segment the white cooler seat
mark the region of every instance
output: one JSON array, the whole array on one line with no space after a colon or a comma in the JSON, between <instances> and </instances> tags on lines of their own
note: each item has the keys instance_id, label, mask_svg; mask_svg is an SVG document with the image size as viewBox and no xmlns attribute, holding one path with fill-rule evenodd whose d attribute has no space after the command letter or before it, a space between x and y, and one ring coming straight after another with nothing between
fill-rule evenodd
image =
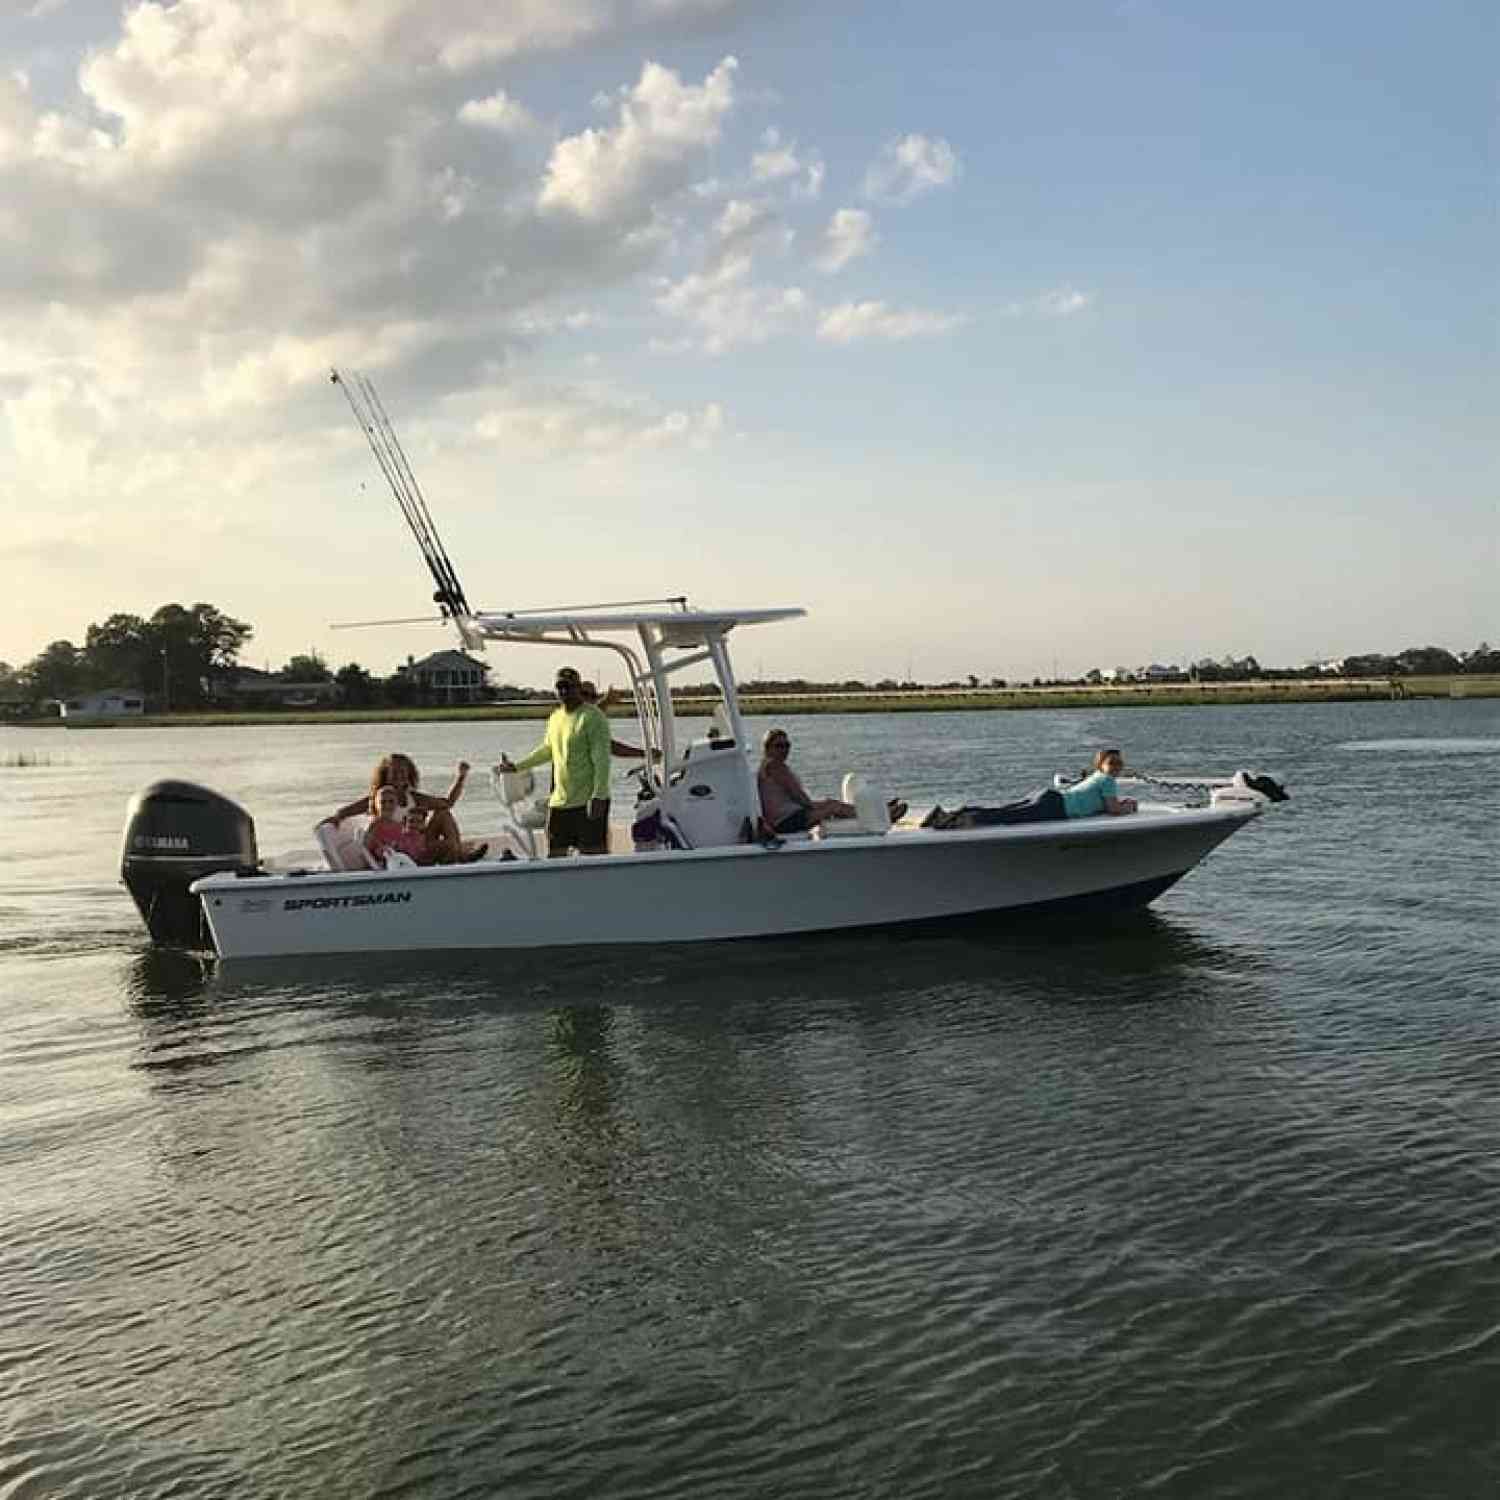
<instances>
[{"instance_id":1,"label":"white cooler seat","mask_svg":"<svg viewBox=\"0 0 1500 1500\"><path fill-rule=\"evenodd\" d=\"M363 836L369 822L368 817L357 816L344 819L338 826L323 822L315 827L314 834L329 871L361 871L380 867L363 845Z\"/></svg>"}]
</instances>

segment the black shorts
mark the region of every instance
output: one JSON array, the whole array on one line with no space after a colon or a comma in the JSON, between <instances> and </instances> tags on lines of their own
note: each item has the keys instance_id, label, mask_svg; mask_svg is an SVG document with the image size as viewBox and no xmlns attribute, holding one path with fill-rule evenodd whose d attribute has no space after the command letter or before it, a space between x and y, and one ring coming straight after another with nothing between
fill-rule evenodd
<instances>
[{"instance_id":1,"label":"black shorts","mask_svg":"<svg viewBox=\"0 0 1500 1500\"><path fill-rule=\"evenodd\" d=\"M776 834L790 834L806 832L810 829L810 820L808 810L804 808L797 808L782 819L775 827Z\"/></svg>"},{"instance_id":2,"label":"black shorts","mask_svg":"<svg viewBox=\"0 0 1500 1500\"><path fill-rule=\"evenodd\" d=\"M589 817L589 804L572 807L548 807L547 830L550 857L562 855L575 848L583 855L606 854L608 845L608 803L605 801L602 816Z\"/></svg>"}]
</instances>

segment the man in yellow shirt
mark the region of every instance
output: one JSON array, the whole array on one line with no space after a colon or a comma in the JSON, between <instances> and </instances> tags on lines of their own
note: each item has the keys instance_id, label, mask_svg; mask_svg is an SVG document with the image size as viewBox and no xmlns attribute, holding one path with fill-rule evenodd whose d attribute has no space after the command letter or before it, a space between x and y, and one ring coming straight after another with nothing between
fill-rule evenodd
<instances>
[{"instance_id":1,"label":"man in yellow shirt","mask_svg":"<svg viewBox=\"0 0 1500 1500\"><path fill-rule=\"evenodd\" d=\"M526 770L551 760L554 786L549 800L547 825L549 858L565 857L575 848L584 856L608 853L609 779L611 746L608 720L598 708L585 701L578 672L569 666L558 671L555 687L560 706L551 713L542 742L514 765L503 754L499 763L502 770Z\"/></svg>"}]
</instances>

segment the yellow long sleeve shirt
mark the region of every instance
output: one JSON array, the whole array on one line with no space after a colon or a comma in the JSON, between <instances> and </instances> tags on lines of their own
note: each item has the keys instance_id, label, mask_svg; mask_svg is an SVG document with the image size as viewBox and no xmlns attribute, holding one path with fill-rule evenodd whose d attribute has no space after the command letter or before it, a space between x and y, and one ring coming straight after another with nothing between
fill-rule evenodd
<instances>
[{"instance_id":1,"label":"yellow long sleeve shirt","mask_svg":"<svg viewBox=\"0 0 1500 1500\"><path fill-rule=\"evenodd\" d=\"M572 712L560 706L550 714L543 740L535 749L515 764L518 770L530 769L551 760L554 783L548 805L555 807L579 807L595 799L608 801L610 794L610 730L607 717L593 705L584 704Z\"/></svg>"}]
</instances>

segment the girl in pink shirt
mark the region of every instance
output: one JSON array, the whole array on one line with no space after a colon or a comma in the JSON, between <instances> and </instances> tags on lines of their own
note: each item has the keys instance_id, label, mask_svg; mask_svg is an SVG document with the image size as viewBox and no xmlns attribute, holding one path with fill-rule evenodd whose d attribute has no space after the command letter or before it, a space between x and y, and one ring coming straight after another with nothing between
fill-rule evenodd
<instances>
[{"instance_id":1,"label":"girl in pink shirt","mask_svg":"<svg viewBox=\"0 0 1500 1500\"><path fill-rule=\"evenodd\" d=\"M420 828L410 828L403 819L399 797L395 787L384 785L376 793L374 815L363 836L364 846L378 864L383 865L387 851L394 849L406 855L421 866L435 863L426 836Z\"/></svg>"}]
</instances>

